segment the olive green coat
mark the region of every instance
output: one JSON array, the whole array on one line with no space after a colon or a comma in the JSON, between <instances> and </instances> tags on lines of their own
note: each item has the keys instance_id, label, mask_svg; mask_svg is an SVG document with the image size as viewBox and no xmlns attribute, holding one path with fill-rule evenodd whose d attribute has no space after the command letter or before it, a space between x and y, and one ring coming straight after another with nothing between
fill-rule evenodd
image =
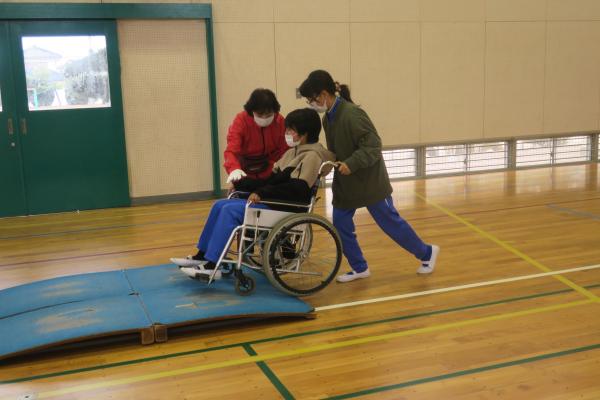
<instances>
[{"instance_id":1,"label":"olive green coat","mask_svg":"<svg viewBox=\"0 0 600 400\"><path fill-rule=\"evenodd\" d=\"M341 99L335 111L333 120L330 124L326 114L323 118L323 123L328 149L336 154L337 160L346 163L351 171L350 175L342 176L336 169L332 186L333 198L333 206L342 209L353 209L368 206L383 200L392 193L392 189L383 159L381 139L366 112L353 103Z\"/></svg>"}]
</instances>

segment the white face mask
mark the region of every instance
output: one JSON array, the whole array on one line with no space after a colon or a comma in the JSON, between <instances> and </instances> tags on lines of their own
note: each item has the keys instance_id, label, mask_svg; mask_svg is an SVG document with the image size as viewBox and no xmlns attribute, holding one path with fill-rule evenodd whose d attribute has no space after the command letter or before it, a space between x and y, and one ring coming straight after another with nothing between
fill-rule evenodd
<instances>
[{"instance_id":1,"label":"white face mask","mask_svg":"<svg viewBox=\"0 0 600 400\"><path fill-rule=\"evenodd\" d=\"M257 125L261 127L266 127L270 125L273 121L274 119L274 115L269 116L271 117L263 118L257 117L255 113L254 115L254 119Z\"/></svg>"},{"instance_id":2,"label":"white face mask","mask_svg":"<svg viewBox=\"0 0 600 400\"><path fill-rule=\"evenodd\" d=\"M328 108L325 103L323 105L319 105L316 101L314 101L309 104L309 105L311 108L319 113L323 113L327 111L328 109Z\"/></svg>"},{"instance_id":3,"label":"white face mask","mask_svg":"<svg viewBox=\"0 0 600 400\"><path fill-rule=\"evenodd\" d=\"M294 147L300 144L300 141L294 141L293 136L293 134L286 133L285 135L285 139L288 146L290 147Z\"/></svg>"}]
</instances>

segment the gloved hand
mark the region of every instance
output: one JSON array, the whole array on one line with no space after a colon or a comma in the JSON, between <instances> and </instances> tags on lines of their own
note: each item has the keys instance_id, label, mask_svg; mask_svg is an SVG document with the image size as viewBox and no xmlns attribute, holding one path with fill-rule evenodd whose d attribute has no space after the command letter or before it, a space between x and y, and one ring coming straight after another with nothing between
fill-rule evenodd
<instances>
[{"instance_id":1,"label":"gloved hand","mask_svg":"<svg viewBox=\"0 0 600 400\"><path fill-rule=\"evenodd\" d=\"M239 169L234 169L229 175L226 182L229 183L235 182L247 176L247 175L244 171Z\"/></svg>"}]
</instances>

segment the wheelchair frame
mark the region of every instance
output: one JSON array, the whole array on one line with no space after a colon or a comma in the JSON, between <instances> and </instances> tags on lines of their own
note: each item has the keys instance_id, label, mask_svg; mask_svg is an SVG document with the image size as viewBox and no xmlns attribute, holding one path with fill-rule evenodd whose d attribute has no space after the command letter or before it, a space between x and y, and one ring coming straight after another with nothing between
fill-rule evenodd
<instances>
[{"instance_id":1,"label":"wheelchair frame","mask_svg":"<svg viewBox=\"0 0 600 400\"><path fill-rule=\"evenodd\" d=\"M328 165L336 167L336 163L327 161L321 164L316 182L312 189L311 202L307 204L277 201L261 200L260 203L269 206L280 206L307 210L303 212L291 212L251 207L253 203L247 202L245 206L244 221L232 231L214 269L208 278L207 284L212 283L218 270L225 275L235 274L235 291L241 295L250 295L256 287L253 278L243 273L243 267L264 273L272 284L279 289L289 294L300 296L315 293L329 284L339 269L341 261L341 242L335 227L326 219L312 213L315 204L318 199L317 194L324 167ZM333 267L323 283L314 289L304 290L292 288L282 283L274 274L284 274L291 273L303 275L321 275L316 272L301 272L302 263L308 256L312 247L312 229L311 224L317 224L324 228L332 237L336 245L336 259ZM300 240L299 247L303 253L308 242L307 254L301 254L284 264L285 268L275 268L274 272L270 271L264 261L265 253L271 251L262 247L271 242L269 238L277 238L285 227L285 221L306 226L285 231L286 239L290 234ZM259 255L263 258L261 263L256 262L253 255L248 254L254 250L259 246ZM237 191L230 194L228 198L238 198L251 193ZM237 239L237 250L231 249L235 239ZM279 259L284 260L284 256L279 253ZM269 260L274 259L273 255L269 253Z\"/></svg>"}]
</instances>

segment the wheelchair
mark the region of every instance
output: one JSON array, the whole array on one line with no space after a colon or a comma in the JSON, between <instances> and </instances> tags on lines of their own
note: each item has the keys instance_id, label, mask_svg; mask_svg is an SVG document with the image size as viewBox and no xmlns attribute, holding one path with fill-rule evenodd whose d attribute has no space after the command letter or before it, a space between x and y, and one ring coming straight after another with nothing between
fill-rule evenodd
<instances>
[{"instance_id":1,"label":"wheelchair","mask_svg":"<svg viewBox=\"0 0 600 400\"><path fill-rule=\"evenodd\" d=\"M312 213L314 205L318 199L317 192L324 168L329 165L335 167L334 162L324 162L320 167L317 182L313 187L311 199L309 204L263 200L259 203L267 205L270 209L253 208L250 203L246 203L244 221L231 234L216 264L216 269L205 279L209 285L213 280L218 269L224 277L233 275L235 282L235 291L242 296L250 295L255 290L255 280L244 272L244 268L262 272L273 286L285 293L296 296L304 296L314 294L327 286L338 273L342 256L342 244L336 229L327 219ZM228 198L246 198L251 193L233 192Z\"/></svg>"}]
</instances>

